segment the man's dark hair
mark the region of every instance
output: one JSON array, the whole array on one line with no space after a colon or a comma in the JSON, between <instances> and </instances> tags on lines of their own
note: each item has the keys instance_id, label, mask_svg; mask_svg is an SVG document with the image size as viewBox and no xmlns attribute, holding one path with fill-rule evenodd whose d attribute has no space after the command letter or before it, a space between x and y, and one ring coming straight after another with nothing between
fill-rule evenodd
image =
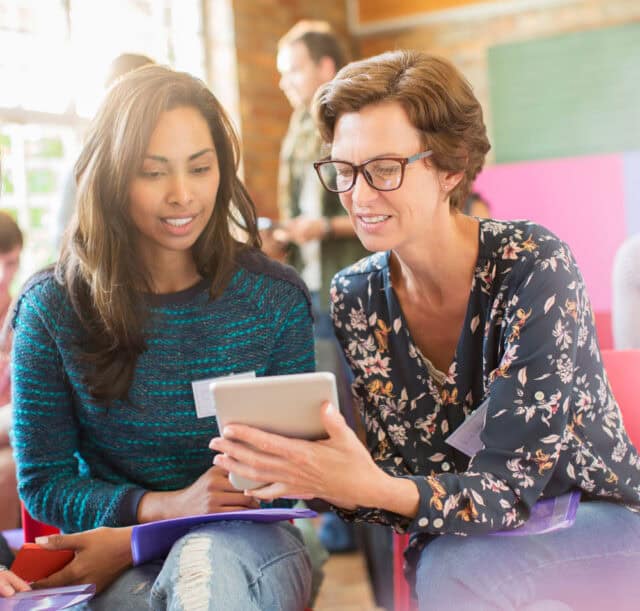
<instances>
[{"instance_id":1,"label":"man's dark hair","mask_svg":"<svg viewBox=\"0 0 640 611\"><path fill-rule=\"evenodd\" d=\"M313 61L317 63L324 57L328 57L332 59L335 65L336 72L347 63L346 55L341 46L337 38L331 33L309 31L300 36L297 40L305 45Z\"/></svg>"},{"instance_id":2,"label":"man's dark hair","mask_svg":"<svg viewBox=\"0 0 640 611\"><path fill-rule=\"evenodd\" d=\"M294 25L278 42L278 49L300 42L305 45L311 58L316 64L324 57L328 57L333 60L336 72L348 62L348 58L344 48L337 36L328 22L318 21L303 20Z\"/></svg>"}]
</instances>

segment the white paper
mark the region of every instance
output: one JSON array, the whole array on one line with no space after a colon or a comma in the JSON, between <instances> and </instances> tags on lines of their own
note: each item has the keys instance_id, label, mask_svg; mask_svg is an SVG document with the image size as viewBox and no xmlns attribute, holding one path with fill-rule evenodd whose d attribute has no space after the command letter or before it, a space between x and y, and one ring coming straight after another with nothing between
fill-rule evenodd
<instances>
[{"instance_id":1,"label":"white paper","mask_svg":"<svg viewBox=\"0 0 640 611\"><path fill-rule=\"evenodd\" d=\"M212 382L230 377L241 378L256 378L255 371L244 372L200 380L192 381L192 387L196 411L198 418L211 417L216 415L215 401L209 387Z\"/></svg>"},{"instance_id":2,"label":"white paper","mask_svg":"<svg viewBox=\"0 0 640 611\"><path fill-rule=\"evenodd\" d=\"M467 456L472 457L479 451L485 447L479 436L484 428L488 406L489 399L487 398L479 407L470 414L460 426L447 437L446 443L462 452Z\"/></svg>"}]
</instances>

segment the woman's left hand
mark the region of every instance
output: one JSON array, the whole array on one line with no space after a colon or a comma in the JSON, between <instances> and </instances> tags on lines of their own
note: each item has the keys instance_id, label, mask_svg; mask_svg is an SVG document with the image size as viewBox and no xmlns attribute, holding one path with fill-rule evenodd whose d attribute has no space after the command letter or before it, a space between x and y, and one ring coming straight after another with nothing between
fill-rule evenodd
<instances>
[{"instance_id":1,"label":"woman's left hand","mask_svg":"<svg viewBox=\"0 0 640 611\"><path fill-rule=\"evenodd\" d=\"M245 425L233 424L226 426L221 437L213 438L209 448L222 453L215 456L214 463L237 475L266 483L264 487L248 491L244 493L263 500L285 497L305 499L322 498L334 505L347 509L354 509L359 506L374 506L386 474L376 466L368 452L348 425L336 407L326 402L322 408L322 418L328 435L327 439L316 441L293 439L265 432Z\"/></svg>"},{"instance_id":2,"label":"woman's left hand","mask_svg":"<svg viewBox=\"0 0 640 611\"><path fill-rule=\"evenodd\" d=\"M103 527L79 533L64 535L50 535L46 537L37 537L36 542L47 550L72 549L75 553L75 558L61 570L48 577L33 584L33 588L45 588L81 584L95 583L97 592L104 590L122 573L132 565L131 542L132 527L122 528L110 528Z\"/></svg>"}]
</instances>

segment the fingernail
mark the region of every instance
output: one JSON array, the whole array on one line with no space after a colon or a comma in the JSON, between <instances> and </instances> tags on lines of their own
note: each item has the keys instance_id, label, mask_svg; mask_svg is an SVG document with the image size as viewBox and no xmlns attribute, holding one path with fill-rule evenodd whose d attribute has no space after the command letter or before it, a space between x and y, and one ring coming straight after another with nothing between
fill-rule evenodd
<instances>
[{"instance_id":1,"label":"fingernail","mask_svg":"<svg viewBox=\"0 0 640 611\"><path fill-rule=\"evenodd\" d=\"M223 431L223 436L226 437L232 436L234 433L234 429L230 426L226 426Z\"/></svg>"},{"instance_id":2,"label":"fingernail","mask_svg":"<svg viewBox=\"0 0 640 611\"><path fill-rule=\"evenodd\" d=\"M327 413L331 414L335 412L336 410L336 406L331 402L329 402L327 409Z\"/></svg>"},{"instance_id":3,"label":"fingernail","mask_svg":"<svg viewBox=\"0 0 640 611\"><path fill-rule=\"evenodd\" d=\"M46 545L48 542L49 538L46 536L40 536L35 538L35 543L39 545Z\"/></svg>"}]
</instances>

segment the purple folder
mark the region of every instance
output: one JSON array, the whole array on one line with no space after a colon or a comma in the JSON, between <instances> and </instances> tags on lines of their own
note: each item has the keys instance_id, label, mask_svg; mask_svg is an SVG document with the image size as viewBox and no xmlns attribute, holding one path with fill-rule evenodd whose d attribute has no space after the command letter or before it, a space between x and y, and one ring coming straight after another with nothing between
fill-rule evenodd
<instances>
[{"instance_id":1,"label":"purple folder","mask_svg":"<svg viewBox=\"0 0 640 611\"><path fill-rule=\"evenodd\" d=\"M582 491L575 490L554 498L542 499L533 506L528 520L521 526L514 529L497 531L489 534L500 536L521 536L547 533L572 526L575 521Z\"/></svg>"},{"instance_id":2,"label":"purple folder","mask_svg":"<svg viewBox=\"0 0 640 611\"><path fill-rule=\"evenodd\" d=\"M229 520L242 520L267 523L272 522L315 517L317 512L307 509L265 508L267 509L246 510L198 515L152 522L134 526L131 539L132 556L134 567L157 558L162 558L166 556L175 541L193 529L207 523Z\"/></svg>"},{"instance_id":3,"label":"purple folder","mask_svg":"<svg viewBox=\"0 0 640 611\"><path fill-rule=\"evenodd\" d=\"M81 585L42 589L19 593L7 598L0 598L0 611L33 611L37 609L39 611L56 611L70 608L74 606L87 601L94 596L96 589L94 584Z\"/></svg>"}]
</instances>

